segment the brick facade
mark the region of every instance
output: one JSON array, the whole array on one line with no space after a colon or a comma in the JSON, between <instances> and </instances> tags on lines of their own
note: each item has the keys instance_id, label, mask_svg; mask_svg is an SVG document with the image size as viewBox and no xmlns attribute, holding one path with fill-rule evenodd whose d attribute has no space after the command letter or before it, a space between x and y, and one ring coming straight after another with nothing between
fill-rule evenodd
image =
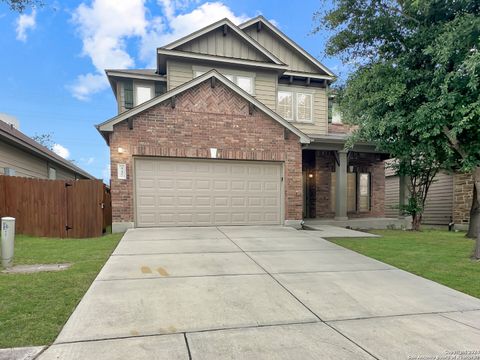
<instances>
[{"instance_id":1,"label":"brick facade","mask_svg":"<svg viewBox=\"0 0 480 360\"><path fill-rule=\"evenodd\" d=\"M335 159L332 151L315 151L314 160L304 164L304 170L306 174L312 173L313 177L311 180L307 180L307 190L310 195L309 203L306 204L310 217L323 218L332 218L336 215L332 208L331 189L333 184L331 184L331 175L335 170ZM354 166L354 171L360 173L371 173L371 210L367 212L348 212L348 216L352 218L373 217L383 217L385 213L385 171L384 162L377 158L375 154L359 153L353 153L349 158L348 166Z\"/></svg>"},{"instance_id":2,"label":"brick facade","mask_svg":"<svg viewBox=\"0 0 480 360\"><path fill-rule=\"evenodd\" d=\"M455 174L453 181L453 222L457 225L468 225L470 217L470 211L472 204L474 183L472 174Z\"/></svg>"},{"instance_id":3,"label":"brick facade","mask_svg":"<svg viewBox=\"0 0 480 360\"><path fill-rule=\"evenodd\" d=\"M204 82L176 96L174 109L170 100L155 106L133 117L133 129L129 129L128 123L124 121L114 126L114 132L110 134L113 222L134 222L134 200L132 156L150 156L192 158L210 158L210 148L218 148L217 159L275 161L284 162L285 174L284 184L285 190L285 218L289 220L301 220L303 202L301 145L297 136L262 112L256 109L249 115L249 102L219 82L213 89L210 82ZM127 164L127 180L117 179L117 167L118 163ZM126 149L123 153L118 153L118 148Z\"/></svg>"}]
</instances>

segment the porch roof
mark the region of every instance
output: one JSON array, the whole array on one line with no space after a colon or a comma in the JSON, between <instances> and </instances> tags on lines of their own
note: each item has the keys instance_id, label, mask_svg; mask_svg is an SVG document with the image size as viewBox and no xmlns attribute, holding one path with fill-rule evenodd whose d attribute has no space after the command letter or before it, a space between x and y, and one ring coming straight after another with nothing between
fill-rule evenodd
<instances>
[{"instance_id":1,"label":"porch roof","mask_svg":"<svg viewBox=\"0 0 480 360\"><path fill-rule=\"evenodd\" d=\"M378 150L374 144L366 142L359 142L355 143L353 147L348 149L344 149L348 139L348 134L337 134L309 134L311 141L309 144L304 144L302 149L311 150L322 150L339 151L346 150L350 151L359 152L381 154L383 159L387 159L390 157L388 153Z\"/></svg>"}]
</instances>

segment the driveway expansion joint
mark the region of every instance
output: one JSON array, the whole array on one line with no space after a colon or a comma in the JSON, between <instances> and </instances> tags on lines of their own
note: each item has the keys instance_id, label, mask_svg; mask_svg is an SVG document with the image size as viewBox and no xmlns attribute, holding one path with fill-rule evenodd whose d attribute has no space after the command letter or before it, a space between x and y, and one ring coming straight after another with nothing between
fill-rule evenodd
<instances>
[{"instance_id":1,"label":"driveway expansion joint","mask_svg":"<svg viewBox=\"0 0 480 360\"><path fill-rule=\"evenodd\" d=\"M451 311L425 312L408 313L400 314L384 315L372 316L360 317L344 319L336 319L326 320L323 322L327 323L346 322L350 321L363 320L378 319L387 318L406 317L411 316L434 315L439 315L451 313L455 313L460 312L459 310L453 310ZM469 309L460 311L462 312L466 312L479 311L480 309ZM443 316L445 319L453 320L453 319ZM463 323L459 321L455 321L459 323ZM478 328L472 327L476 329Z\"/></svg>"}]
</instances>

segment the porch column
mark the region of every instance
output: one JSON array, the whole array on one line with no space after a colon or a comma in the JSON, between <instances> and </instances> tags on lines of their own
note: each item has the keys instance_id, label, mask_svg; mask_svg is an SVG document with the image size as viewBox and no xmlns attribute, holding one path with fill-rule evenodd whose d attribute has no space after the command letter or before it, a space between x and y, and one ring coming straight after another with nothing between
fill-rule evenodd
<instances>
[{"instance_id":1,"label":"porch column","mask_svg":"<svg viewBox=\"0 0 480 360\"><path fill-rule=\"evenodd\" d=\"M347 151L338 151L337 154L338 154L336 163L336 172L335 179L336 177L335 196L335 220L348 220L347 211L347 193L348 189L347 184L347 165L348 167Z\"/></svg>"}]
</instances>

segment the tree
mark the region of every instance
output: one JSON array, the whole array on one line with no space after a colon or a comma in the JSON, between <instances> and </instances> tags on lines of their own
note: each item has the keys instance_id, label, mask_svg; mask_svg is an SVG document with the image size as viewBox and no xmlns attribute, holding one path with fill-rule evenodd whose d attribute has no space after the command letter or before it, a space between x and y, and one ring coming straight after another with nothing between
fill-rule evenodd
<instances>
[{"instance_id":1,"label":"tree","mask_svg":"<svg viewBox=\"0 0 480 360\"><path fill-rule=\"evenodd\" d=\"M53 135L52 133L48 133L38 134L36 133L33 137L32 135L32 139L50 150L53 150L53 146L55 143L55 141L53 139Z\"/></svg>"},{"instance_id":2,"label":"tree","mask_svg":"<svg viewBox=\"0 0 480 360\"><path fill-rule=\"evenodd\" d=\"M44 4L42 0L0 0L0 1L5 3L9 6L12 11L14 11L22 13L28 8L33 8L43 6L43 3Z\"/></svg>"},{"instance_id":3,"label":"tree","mask_svg":"<svg viewBox=\"0 0 480 360\"><path fill-rule=\"evenodd\" d=\"M320 25L314 31L325 29L334 32L327 44L327 54L340 56L343 60L355 65L355 70L346 81L344 94L340 102L340 109L353 124L360 125L357 135L375 143L380 149L391 151L392 155L405 154L404 146L411 146L416 160L420 153L422 161L434 158L440 167L460 171L473 172L477 198L480 196L480 1L473 0L334 0L333 7L325 12L315 14ZM477 236L475 256L480 259L480 232Z\"/></svg>"}]
</instances>

